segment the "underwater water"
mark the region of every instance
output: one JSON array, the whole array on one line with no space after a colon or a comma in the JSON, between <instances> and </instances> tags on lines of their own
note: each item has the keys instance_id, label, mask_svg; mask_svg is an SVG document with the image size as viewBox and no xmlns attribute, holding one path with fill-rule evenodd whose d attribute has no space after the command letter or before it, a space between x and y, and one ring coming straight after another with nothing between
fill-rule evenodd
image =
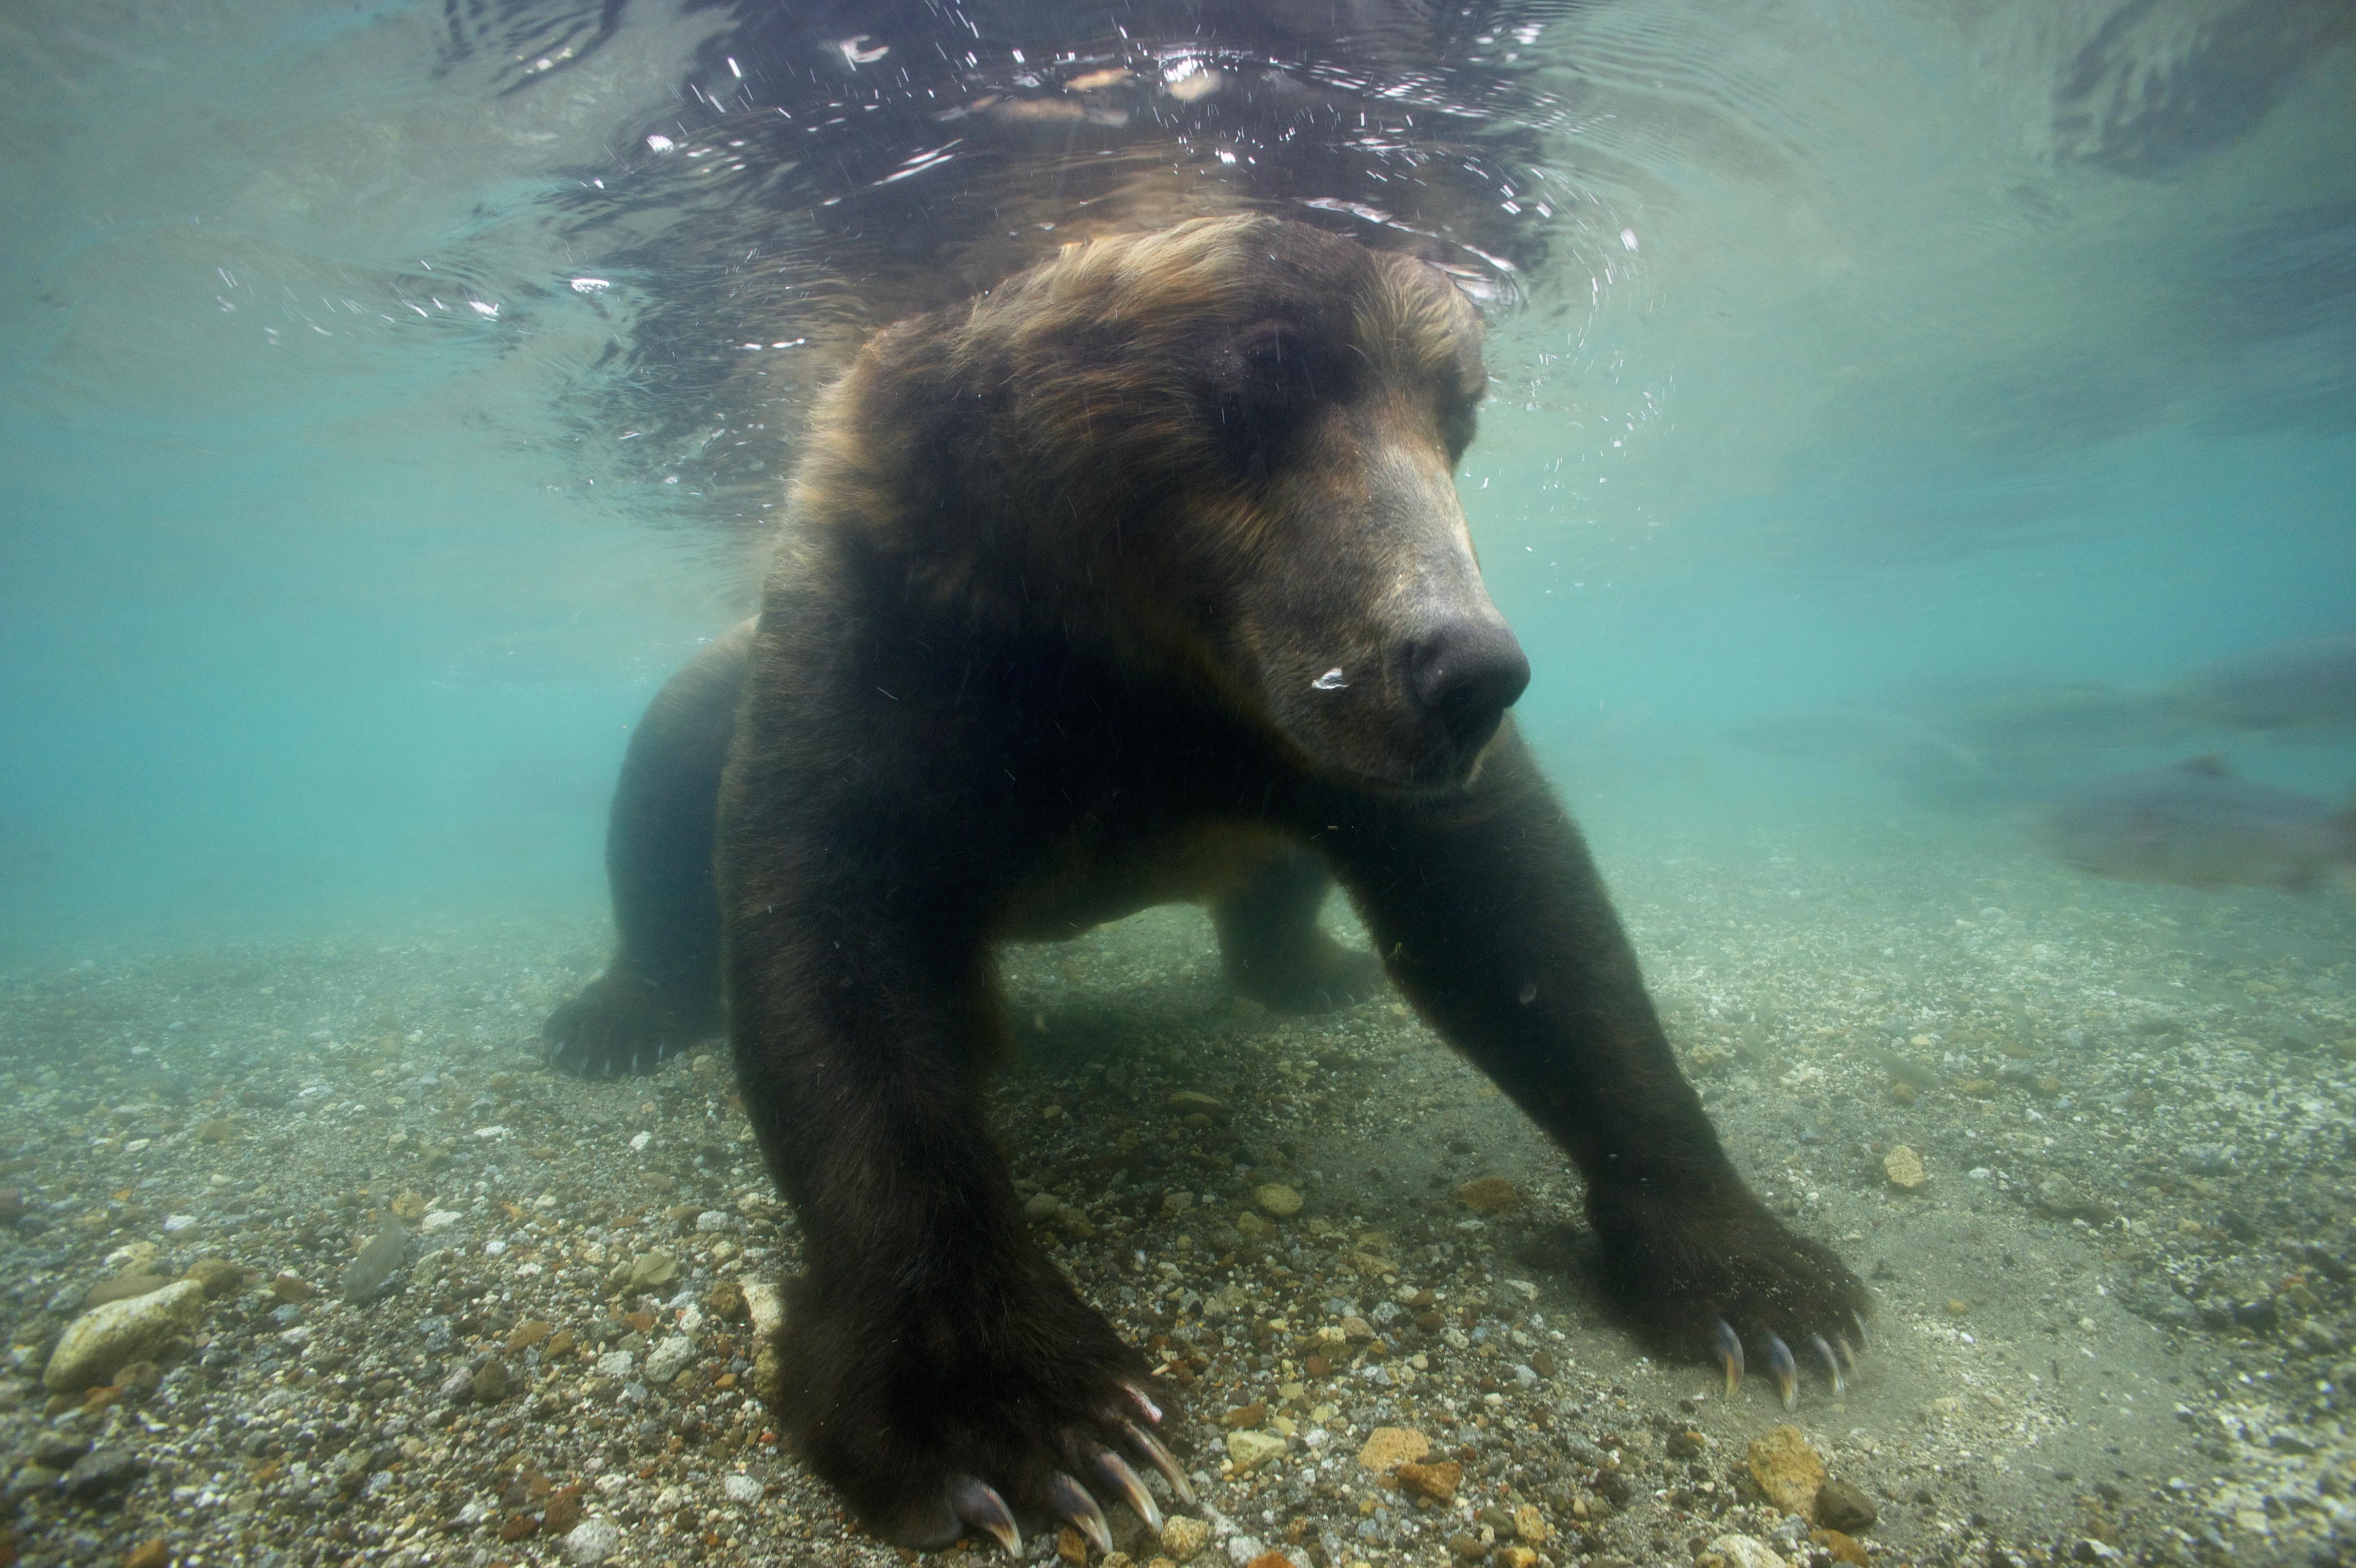
<instances>
[{"instance_id":1,"label":"underwater water","mask_svg":"<svg viewBox=\"0 0 2356 1568\"><path fill-rule=\"evenodd\" d=\"M1273 1015L1228 994L1206 921L1168 909L1005 960L1020 1051L995 1090L995 1121L1052 1255L1163 1370L1201 1539L1107 1510L1132 1563L1440 1563L2339 1562L2356 1551L2356 16L2341 0L1767 0L1313 8L75 5L27 0L0 17L0 1563L896 1562L787 1455L751 1389L768 1283L799 1256L715 1047L638 1078L578 1080L546 1068L539 1026L610 950L602 842L616 768L647 700L700 646L755 607L762 544L809 399L869 327L967 295L1111 210L1185 216L1209 189L1441 257L1487 314L1491 393L1458 482L1489 585L1535 670L1515 714L1591 839L1687 1073L1762 1196L1869 1281L1875 1345L1838 1391L1810 1367L1788 1412L1759 1361L1732 1394L1711 1365L1645 1356L1585 1284L1569 1163L1390 994L1331 1015ZM85 1377L51 1374L69 1328L113 1298L151 1304L147 1336ZM1076 1533L1029 1529L1024 1560L1097 1555Z\"/></svg>"}]
</instances>

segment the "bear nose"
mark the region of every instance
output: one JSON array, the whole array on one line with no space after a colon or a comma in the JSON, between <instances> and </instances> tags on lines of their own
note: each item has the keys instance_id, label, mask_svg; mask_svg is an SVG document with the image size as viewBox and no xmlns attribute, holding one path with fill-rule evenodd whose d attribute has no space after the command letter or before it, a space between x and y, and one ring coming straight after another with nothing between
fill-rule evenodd
<instances>
[{"instance_id":1,"label":"bear nose","mask_svg":"<svg viewBox=\"0 0 2356 1568\"><path fill-rule=\"evenodd\" d=\"M1527 660L1509 628L1500 621L1466 619L1449 623L1420 639L1410 653L1409 685L1425 710L1437 717L1461 756L1468 756L1485 745L1494 733L1505 712L1524 692L1531 674Z\"/></svg>"}]
</instances>

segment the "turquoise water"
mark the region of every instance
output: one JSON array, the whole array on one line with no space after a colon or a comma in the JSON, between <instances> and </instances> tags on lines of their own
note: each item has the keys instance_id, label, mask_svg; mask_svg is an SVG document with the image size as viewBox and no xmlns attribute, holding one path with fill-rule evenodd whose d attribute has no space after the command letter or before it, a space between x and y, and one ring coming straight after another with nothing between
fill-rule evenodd
<instances>
[{"instance_id":1,"label":"turquoise water","mask_svg":"<svg viewBox=\"0 0 2356 1568\"><path fill-rule=\"evenodd\" d=\"M1618 811L1609 779L1668 759L1697 784L1678 812L1791 811L1857 781L1837 770L1758 768L1726 751L1722 731L1759 714L1868 697L1895 677L2005 669L2138 683L2279 638L2344 630L2356 593L2348 496L2356 492L2356 67L2334 7L2263 6L2299 48L2228 44L2190 2L2169 10L2048 5L1603 5L1546 22L1515 70L1549 104L1543 158L1583 199L1545 228L1549 253L1495 327L1496 392L1465 488L1492 582L1539 671L1522 709L1607 833ZM618 167L720 17L632 9L606 46L536 85L494 48L455 58L433 8L30 6L8 22L0 453L0 687L13 736L0 767L0 953L16 961L455 912L594 904L602 792L634 712L667 668L746 602L744 532L713 525L663 472L608 461L618 430L583 413L600 353L632 332L631 302L564 295L563 282L607 263L546 208L585 171ZM2347 737L2249 750L2250 770L2328 795L2356 779ZM2092 91L2157 79L2104 104L2120 125L2105 142L2071 92L2108 19L2116 54ZM412 308L442 281L481 308Z\"/></svg>"}]
</instances>

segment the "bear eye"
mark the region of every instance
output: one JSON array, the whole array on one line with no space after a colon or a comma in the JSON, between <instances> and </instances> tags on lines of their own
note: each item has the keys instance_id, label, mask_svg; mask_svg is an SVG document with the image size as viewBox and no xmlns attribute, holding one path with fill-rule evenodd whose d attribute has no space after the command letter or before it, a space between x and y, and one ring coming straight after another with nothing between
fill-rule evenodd
<instances>
[{"instance_id":1,"label":"bear eye","mask_svg":"<svg viewBox=\"0 0 2356 1568\"><path fill-rule=\"evenodd\" d=\"M1441 417L1441 433L1447 445L1452 465L1461 461L1476 435L1478 398L1451 398L1443 406Z\"/></svg>"},{"instance_id":2,"label":"bear eye","mask_svg":"<svg viewBox=\"0 0 2356 1568\"><path fill-rule=\"evenodd\" d=\"M1288 326L1268 325L1239 335L1215 361L1216 384L1210 414L1222 441L1246 467L1258 465L1298 424L1302 414L1312 406L1344 397L1349 390L1349 369L1314 335Z\"/></svg>"}]
</instances>

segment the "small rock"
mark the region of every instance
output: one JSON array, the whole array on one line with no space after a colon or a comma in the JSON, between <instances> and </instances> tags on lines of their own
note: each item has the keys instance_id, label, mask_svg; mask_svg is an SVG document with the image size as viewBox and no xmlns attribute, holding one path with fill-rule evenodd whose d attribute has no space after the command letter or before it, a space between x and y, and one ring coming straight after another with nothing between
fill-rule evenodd
<instances>
[{"instance_id":1,"label":"small rock","mask_svg":"<svg viewBox=\"0 0 2356 1568\"><path fill-rule=\"evenodd\" d=\"M1411 1429L1393 1427L1376 1427L1370 1434L1356 1457L1363 1466L1378 1473L1392 1469L1405 1462L1423 1459L1430 1452L1430 1441L1424 1434Z\"/></svg>"},{"instance_id":2,"label":"small rock","mask_svg":"<svg viewBox=\"0 0 2356 1568\"><path fill-rule=\"evenodd\" d=\"M1814 1517L1818 1523L1834 1530L1851 1531L1872 1526L1878 1521L1878 1511L1872 1500L1863 1492L1843 1481L1827 1478L1816 1493Z\"/></svg>"},{"instance_id":3,"label":"small rock","mask_svg":"<svg viewBox=\"0 0 2356 1568\"><path fill-rule=\"evenodd\" d=\"M1910 1145L1899 1144L1890 1149L1882 1162L1890 1184L1901 1189L1911 1191L1922 1187L1927 1181L1927 1172L1920 1155Z\"/></svg>"},{"instance_id":4,"label":"small rock","mask_svg":"<svg viewBox=\"0 0 2356 1568\"><path fill-rule=\"evenodd\" d=\"M600 1563L612 1556L621 1544L621 1530L610 1520L601 1516L583 1520L563 1536L561 1546L571 1562L585 1564Z\"/></svg>"},{"instance_id":5,"label":"small rock","mask_svg":"<svg viewBox=\"0 0 2356 1568\"><path fill-rule=\"evenodd\" d=\"M1674 1459L1690 1459L1703 1453L1708 1444L1708 1437L1698 1431L1686 1430L1672 1434L1666 1440L1665 1446L1667 1456Z\"/></svg>"},{"instance_id":6,"label":"small rock","mask_svg":"<svg viewBox=\"0 0 2356 1568\"><path fill-rule=\"evenodd\" d=\"M1505 1178L1494 1175L1483 1176L1463 1184L1453 1190L1455 1198L1476 1214L1483 1216L1502 1212L1521 1203L1521 1194Z\"/></svg>"},{"instance_id":7,"label":"small rock","mask_svg":"<svg viewBox=\"0 0 2356 1568\"><path fill-rule=\"evenodd\" d=\"M91 1286L81 1299L85 1310L116 1302L132 1299L159 1291L172 1282L165 1276L145 1272L135 1272L99 1282Z\"/></svg>"},{"instance_id":8,"label":"small rock","mask_svg":"<svg viewBox=\"0 0 2356 1568\"><path fill-rule=\"evenodd\" d=\"M533 1318L518 1323L509 1335L506 1344L510 1352L523 1351L545 1339L552 1331L552 1326L547 1320Z\"/></svg>"},{"instance_id":9,"label":"small rock","mask_svg":"<svg viewBox=\"0 0 2356 1568\"><path fill-rule=\"evenodd\" d=\"M1855 1565L1858 1568L1868 1568L1870 1560L1863 1546L1850 1536L1837 1529L1817 1529L1810 1531L1809 1542L1828 1552L1836 1561Z\"/></svg>"},{"instance_id":10,"label":"small rock","mask_svg":"<svg viewBox=\"0 0 2356 1568\"><path fill-rule=\"evenodd\" d=\"M1429 1464L1408 1460L1398 1466L1398 1478L1402 1491L1410 1491L1443 1505L1452 1502L1462 1477L1462 1465L1453 1460Z\"/></svg>"},{"instance_id":11,"label":"small rock","mask_svg":"<svg viewBox=\"0 0 2356 1568\"><path fill-rule=\"evenodd\" d=\"M1231 1431L1257 1427L1264 1422L1266 1415L1266 1402L1256 1402L1226 1412L1220 1419L1222 1425Z\"/></svg>"},{"instance_id":12,"label":"small rock","mask_svg":"<svg viewBox=\"0 0 2356 1568\"><path fill-rule=\"evenodd\" d=\"M270 1288L272 1293L280 1302L290 1305L302 1305L316 1295L316 1287L291 1273L282 1272L273 1279Z\"/></svg>"},{"instance_id":13,"label":"small rock","mask_svg":"<svg viewBox=\"0 0 2356 1568\"><path fill-rule=\"evenodd\" d=\"M31 1448L29 1462L39 1467L57 1472L66 1471L91 1451L91 1444L88 1439L63 1433L50 1433L38 1437Z\"/></svg>"},{"instance_id":14,"label":"small rock","mask_svg":"<svg viewBox=\"0 0 2356 1568\"><path fill-rule=\"evenodd\" d=\"M485 1403L496 1403L508 1395L511 1380L509 1369L501 1360L494 1358L475 1371L470 1380L471 1392L476 1401Z\"/></svg>"},{"instance_id":15,"label":"small rock","mask_svg":"<svg viewBox=\"0 0 2356 1568\"><path fill-rule=\"evenodd\" d=\"M730 1473L723 1478L723 1493L730 1502L751 1504L760 1501L765 1489L761 1482L755 1477L742 1473Z\"/></svg>"},{"instance_id":16,"label":"small rock","mask_svg":"<svg viewBox=\"0 0 2356 1568\"><path fill-rule=\"evenodd\" d=\"M1533 1547L1542 1545L1549 1539L1553 1532L1542 1511L1533 1504L1521 1504L1513 1510L1514 1533L1522 1543Z\"/></svg>"},{"instance_id":17,"label":"small rock","mask_svg":"<svg viewBox=\"0 0 2356 1568\"><path fill-rule=\"evenodd\" d=\"M1035 1221L1051 1220L1055 1217L1062 1206L1061 1200L1053 1193L1043 1192L1033 1195L1023 1205L1026 1218Z\"/></svg>"},{"instance_id":18,"label":"small rock","mask_svg":"<svg viewBox=\"0 0 2356 1568\"><path fill-rule=\"evenodd\" d=\"M1229 1434L1225 1443L1232 1464L1238 1474L1249 1474L1286 1452L1287 1440L1280 1434L1258 1431L1240 1430Z\"/></svg>"},{"instance_id":19,"label":"small rock","mask_svg":"<svg viewBox=\"0 0 2356 1568\"><path fill-rule=\"evenodd\" d=\"M170 1562L169 1549L164 1538L156 1537L142 1542L126 1554L123 1568L167 1568Z\"/></svg>"},{"instance_id":20,"label":"small rock","mask_svg":"<svg viewBox=\"0 0 2356 1568\"><path fill-rule=\"evenodd\" d=\"M634 1368L634 1359L628 1350L611 1350L600 1354L594 1364L596 1376L619 1380L630 1378Z\"/></svg>"},{"instance_id":21,"label":"small rock","mask_svg":"<svg viewBox=\"0 0 2356 1568\"><path fill-rule=\"evenodd\" d=\"M67 1326L48 1363L42 1381L52 1392L77 1393L109 1381L116 1369L131 1361L145 1359L173 1337L191 1332L197 1326L204 1297L203 1286L193 1280L181 1280L149 1294L104 1305L84 1314Z\"/></svg>"},{"instance_id":22,"label":"small rock","mask_svg":"<svg viewBox=\"0 0 2356 1568\"><path fill-rule=\"evenodd\" d=\"M684 1335L674 1335L662 1339L648 1353L644 1372L645 1380L653 1383L668 1383L689 1365L694 1355L693 1343Z\"/></svg>"},{"instance_id":23,"label":"small rock","mask_svg":"<svg viewBox=\"0 0 2356 1568\"><path fill-rule=\"evenodd\" d=\"M1183 1563L1190 1561L1202 1552L1211 1540L1212 1530L1207 1523L1186 1515L1173 1515L1166 1519L1159 1538L1162 1548L1176 1561Z\"/></svg>"},{"instance_id":24,"label":"small rock","mask_svg":"<svg viewBox=\"0 0 2356 1568\"><path fill-rule=\"evenodd\" d=\"M195 1261L183 1276L200 1284L208 1300L218 1300L234 1294L243 1286L245 1271L224 1258L206 1257Z\"/></svg>"},{"instance_id":25,"label":"small rock","mask_svg":"<svg viewBox=\"0 0 2356 1568\"><path fill-rule=\"evenodd\" d=\"M582 1505L580 1486L560 1487L550 1497L541 1523L543 1532L552 1536L566 1535L581 1519Z\"/></svg>"},{"instance_id":26,"label":"small rock","mask_svg":"<svg viewBox=\"0 0 2356 1568\"><path fill-rule=\"evenodd\" d=\"M1822 1461L1797 1427L1786 1423L1751 1442L1747 1466L1768 1501L1783 1512L1808 1516L1827 1477Z\"/></svg>"},{"instance_id":27,"label":"small rock","mask_svg":"<svg viewBox=\"0 0 2356 1568\"><path fill-rule=\"evenodd\" d=\"M125 1448L103 1448L91 1451L75 1462L60 1482L60 1488L68 1498L84 1501L95 1499L129 1486L146 1467L145 1461Z\"/></svg>"},{"instance_id":28,"label":"small rock","mask_svg":"<svg viewBox=\"0 0 2356 1568\"><path fill-rule=\"evenodd\" d=\"M636 1256L629 1264L624 1285L625 1293L633 1293L669 1283L677 1278L679 1266L676 1259L662 1251L652 1251Z\"/></svg>"},{"instance_id":29,"label":"small rock","mask_svg":"<svg viewBox=\"0 0 2356 1568\"><path fill-rule=\"evenodd\" d=\"M785 1317L782 1291L776 1284L767 1282L748 1280L741 1282L746 1313L755 1336L764 1342L774 1340L782 1330Z\"/></svg>"},{"instance_id":30,"label":"small rock","mask_svg":"<svg viewBox=\"0 0 2356 1568\"><path fill-rule=\"evenodd\" d=\"M1697 1568L1790 1568L1788 1560L1762 1542L1747 1535L1727 1534L1713 1539L1697 1556Z\"/></svg>"},{"instance_id":31,"label":"small rock","mask_svg":"<svg viewBox=\"0 0 2356 1568\"><path fill-rule=\"evenodd\" d=\"M1289 1217L1299 1212L1303 1205L1302 1196L1290 1186L1269 1182L1255 1188L1255 1200L1268 1214L1280 1218Z\"/></svg>"}]
</instances>

